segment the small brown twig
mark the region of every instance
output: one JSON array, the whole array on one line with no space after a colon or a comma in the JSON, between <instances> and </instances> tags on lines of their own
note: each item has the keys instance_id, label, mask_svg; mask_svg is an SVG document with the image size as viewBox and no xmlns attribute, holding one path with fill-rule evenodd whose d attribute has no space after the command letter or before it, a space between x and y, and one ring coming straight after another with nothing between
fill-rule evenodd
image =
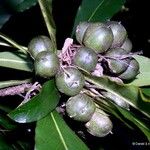
<instances>
[{"instance_id":1,"label":"small brown twig","mask_svg":"<svg viewBox=\"0 0 150 150\"><path fill-rule=\"evenodd\" d=\"M10 96L17 95L24 97L25 102L26 101L30 99L32 97L30 96L36 95L37 90L39 92L41 88L41 85L37 82L33 83L35 84L30 83L26 83L19 85L6 88L2 89L0 89L0 97ZM25 94L25 96L22 95Z\"/></svg>"}]
</instances>

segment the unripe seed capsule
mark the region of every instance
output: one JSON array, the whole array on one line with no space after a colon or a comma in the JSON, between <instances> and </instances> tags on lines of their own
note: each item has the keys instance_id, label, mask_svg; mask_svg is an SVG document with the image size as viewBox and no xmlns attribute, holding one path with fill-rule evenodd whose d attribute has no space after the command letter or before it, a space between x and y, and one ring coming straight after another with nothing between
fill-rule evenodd
<instances>
[{"instance_id":1,"label":"unripe seed capsule","mask_svg":"<svg viewBox=\"0 0 150 150\"><path fill-rule=\"evenodd\" d=\"M135 78L139 73L139 63L135 60L137 59L132 58L132 59L129 64L127 69L121 74L122 75L117 76L123 80L131 80Z\"/></svg>"},{"instance_id":2,"label":"unripe seed capsule","mask_svg":"<svg viewBox=\"0 0 150 150\"><path fill-rule=\"evenodd\" d=\"M130 39L128 38L126 38L126 39L121 47L123 49L127 51L128 53L131 52L132 48L132 43Z\"/></svg>"},{"instance_id":3,"label":"unripe seed capsule","mask_svg":"<svg viewBox=\"0 0 150 150\"><path fill-rule=\"evenodd\" d=\"M85 81L84 77L81 72L77 69L72 67L68 67L61 70L57 73L55 77L56 83L56 85L60 92L67 94L65 95L73 96L79 93L82 89L84 85Z\"/></svg>"},{"instance_id":4,"label":"unripe seed capsule","mask_svg":"<svg viewBox=\"0 0 150 150\"><path fill-rule=\"evenodd\" d=\"M54 49L52 43L50 39L46 36L41 35L41 36L34 37L29 43L28 48L28 50L33 58L36 58L37 54L43 51L46 51L53 52Z\"/></svg>"},{"instance_id":5,"label":"unripe seed capsule","mask_svg":"<svg viewBox=\"0 0 150 150\"><path fill-rule=\"evenodd\" d=\"M56 54L55 53L51 53L46 51L43 51L39 53L35 59L34 64L35 71L36 75L46 78L49 78L55 75L59 69L59 60Z\"/></svg>"},{"instance_id":6,"label":"unripe seed capsule","mask_svg":"<svg viewBox=\"0 0 150 150\"><path fill-rule=\"evenodd\" d=\"M86 122L89 121L93 114L96 108L95 103L94 105L93 99L85 94L79 94L75 96L70 98L69 99L66 104L66 110L69 116L70 117L74 119L74 120Z\"/></svg>"},{"instance_id":7,"label":"unripe seed capsule","mask_svg":"<svg viewBox=\"0 0 150 150\"><path fill-rule=\"evenodd\" d=\"M123 25L119 22L113 21L109 21L105 23L107 24L106 25L111 28L111 29L113 33L114 38L111 46L112 48L116 47L120 47L124 42L127 36L127 32Z\"/></svg>"},{"instance_id":8,"label":"unripe seed capsule","mask_svg":"<svg viewBox=\"0 0 150 150\"><path fill-rule=\"evenodd\" d=\"M79 24L76 29L76 38L78 42L82 45L82 40L83 42L84 35L90 23L88 22L83 22L79 23Z\"/></svg>"},{"instance_id":9,"label":"unripe seed capsule","mask_svg":"<svg viewBox=\"0 0 150 150\"><path fill-rule=\"evenodd\" d=\"M113 34L110 28L106 27L103 23L92 23L94 24L90 24L87 29L84 35L83 41L83 45L84 45L89 48L93 49L96 53L101 53L105 52L108 48L110 48L111 45L113 40Z\"/></svg>"},{"instance_id":10,"label":"unripe seed capsule","mask_svg":"<svg viewBox=\"0 0 150 150\"><path fill-rule=\"evenodd\" d=\"M89 72L93 71L95 68L98 61L98 59L97 54L91 49L86 47L82 47L80 48L79 48L73 59L73 63L79 67L80 67L85 70Z\"/></svg>"},{"instance_id":11,"label":"unripe seed capsule","mask_svg":"<svg viewBox=\"0 0 150 150\"><path fill-rule=\"evenodd\" d=\"M107 60L103 62L106 62L104 66L105 70L107 70L106 72L114 74L119 74L125 71L127 68L130 62L131 58L129 57L128 56L128 52L121 48L112 48L108 50L105 55L106 59Z\"/></svg>"},{"instance_id":12,"label":"unripe seed capsule","mask_svg":"<svg viewBox=\"0 0 150 150\"><path fill-rule=\"evenodd\" d=\"M88 132L93 135L99 137L103 137L109 134L109 132L110 134L113 126L113 125L111 121L105 112L99 109L96 109L96 110L91 118L85 125L87 129Z\"/></svg>"}]
</instances>

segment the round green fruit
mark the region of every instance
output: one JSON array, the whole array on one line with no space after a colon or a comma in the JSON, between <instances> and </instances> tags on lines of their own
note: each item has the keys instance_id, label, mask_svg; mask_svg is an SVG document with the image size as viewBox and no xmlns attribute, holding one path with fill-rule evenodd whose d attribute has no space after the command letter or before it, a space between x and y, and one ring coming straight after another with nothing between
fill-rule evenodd
<instances>
[{"instance_id":1,"label":"round green fruit","mask_svg":"<svg viewBox=\"0 0 150 150\"><path fill-rule=\"evenodd\" d=\"M122 56L127 56L128 54L129 53L125 50L121 48L111 48L105 53L105 57L113 58L117 58L120 59L124 57Z\"/></svg>"},{"instance_id":2,"label":"round green fruit","mask_svg":"<svg viewBox=\"0 0 150 150\"><path fill-rule=\"evenodd\" d=\"M125 50L129 53L131 52L132 48L132 43L130 39L128 38L126 38L126 39L121 47L121 48Z\"/></svg>"},{"instance_id":3,"label":"round green fruit","mask_svg":"<svg viewBox=\"0 0 150 150\"><path fill-rule=\"evenodd\" d=\"M84 77L81 72L77 69L72 67L68 67L66 68L65 68L61 70L57 73L55 78L56 82L56 85L59 91L67 95L72 96L79 94L79 93L82 89L84 85L85 81Z\"/></svg>"},{"instance_id":4,"label":"round green fruit","mask_svg":"<svg viewBox=\"0 0 150 150\"><path fill-rule=\"evenodd\" d=\"M77 66L89 72L93 71L95 68L98 61L98 59L97 54L91 49L86 47L82 47L80 48L79 48L73 59L73 63Z\"/></svg>"},{"instance_id":5,"label":"round green fruit","mask_svg":"<svg viewBox=\"0 0 150 150\"><path fill-rule=\"evenodd\" d=\"M93 49L96 53L102 53L106 51L111 45L113 40L113 34L110 28L106 27L104 24L100 23L93 23L89 25L84 35L83 41L83 45L84 45L89 48Z\"/></svg>"},{"instance_id":6,"label":"round green fruit","mask_svg":"<svg viewBox=\"0 0 150 150\"><path fill-rule=\"evenodd\" d=\"M83 22L79 23L79 24L76 29L76 39L82 46L82 42L84 37L85 32L87 29L90 23L88 22Z\"/></svg>"},{"instance_id":7,"label":"round green fruit","mask_svg":"<svg viewBox=\"0 0 150 150\"><path fill-rule=\"evenodd\" d=\"M108 70L105 72L109 72L116 75L121 73L125 71L127 68L129 64L130 60L130 58L120 59L113 59L109 58L111 59L107 59L107 65L104 66L104 69Z\"/></svg>"},{"instance_id":8,"label":"round green fruit","mask_svg":"<svg viewBox=\"0 0 150 150\"><path fill-rule=\"evenodd\" d=\"M40 52L35 59L34 64L35 71L36 75L46 78L49 78L55 75L59 69L59 60L56 54L55 53L51 53L46 51L42 51L44 52Z\"/></svg>"},{"instance_id":9,"label":"round green fruit","mask_svg":"<svg viewBox=\"0 0 150 150\"><path fill-rule=\"evenodd\" d=\"M53 52L54 48L53 50L53 46L51 40L46 36L41 35L41 36L34 37L29 43L28 46L28 50L32 57L35 58L36 58L37 54L43 51L46 51Z\"/></svg>"},{"instance_id":10,"label":"round green fruit","mask_svg":"<svg viewBox=\"0 0 150 150\"><path fill-rule=\"evenodd\" d=\"M113 74L119 74L125 71L127 68L130 62L131 58L129 57L128 56L128 52L121 48L112 48L110 49L105 53L106 61L103 62L106 62L104 66L104 67L106 71L106 72L110 73L109 72Z\"/></svg>"},{"instance_id":11,"label":"round green fruit","mask_svg":"<svg viewBox=\"0 0 150 150\"><path fill-rule=\"evenodd\" d=\"M121 74L118 76L120 79L125 80L133 80L139 73L139 63L135 60L137 59L132 58L132 59L129 64L127 69Z\"/></svg>"},{"instance_id":12,"label":"round green fruit","mask_svg":"<svg viewBox=\"0 0 150 150\"><path fill-rule=\"evenodd\" d=\"M94 103L92 98L84 94L79 94L75 96L70 98L69 99L66 104L66 111L70 118L73 118L74 120L86 122L89 121L93 114L96 108L95 104Z\"/></svg>"},{"instance_id":13,"label":"round green fruit","mask_svg":"<svg viewBox=\"0 0 150 150\"><path fill-rule=\"evenodd\" d=\"M111 28L111 29L113 33L114 38L111 46L111 47L115 48L113 47L120 47L124 42L127 36L127 32L123 25L119 22L115 21L110 21L106 22L106 25Z\"/></svg>"},{"instance_id":14,"label":"round green fruit","mask_svg":"<svg viewBox=\"0 0 150 150\"><path fill-rule=\"evenodd\" d=\"M96 110L91 118L85 125L87 129L88 132L94 136L99 137L104 137L110 133L111 133L112 128L113 126L111 120L109 118L106 113L99 109L96 109Z\"/></svg>"}]
</instances>

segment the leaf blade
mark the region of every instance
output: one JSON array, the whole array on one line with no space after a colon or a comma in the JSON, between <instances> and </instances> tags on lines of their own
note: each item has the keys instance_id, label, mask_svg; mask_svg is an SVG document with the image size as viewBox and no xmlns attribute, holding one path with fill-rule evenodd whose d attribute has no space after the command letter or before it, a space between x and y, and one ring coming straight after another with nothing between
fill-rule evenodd
<instances>
[{"instance_id":1,"label":"leaf blade","mask_svg":"<svg viewBox=\"0 0 150 150\"><path fill-rule=\"evenodd\" d=\"M17 69L18 70L32 72L33 70L33 64L30 58L26 55L22 54L18 52L0 52L0 67L5 67L13 69Z\"/></svg>"},{"instance_id":2,"label":"leaf blade","mask_svg":"<svg viewBox=\"0 0 150 150\"><path fill-rule=\"evenodd\" d=\"M150 127L147 127L149 126L145 124L141 119L141 118L131 112L128 111L119 107L116 107L121 113L123 116L129 120L139 128L146 136L149 141L150 141Z\"/></svg>"},{"instance_id":3,"label":"leaf blade","mask_svg":"<svg viewBox=\"0 0 150 150\"><path fill-rule=\"evenodd\" d=\"M50 37L51 38L54 49L55 52L57 50L56 39L56 32L55 25L52 14L52 0L38 0L41 10L43 17L45 21L45 23L47 27Z\"/></svg>"},{"instance_id":4,"label":"leaf blade","mask_svg":"<svg viewBox=\"0 0 150 150\"><path fill-rule=\"evenodd\" d=\"M142 100L145 102L150 102L150 88L139 88L139 92Z\"/></svg>"},{"instance_id":5,"label":"leaf blade","mask_svg":"<svg viewBox=\"0 0 150 150\"><path fill-rule=\"evenodd\" d=\"M35 149L38 150L47 150L47 147L49 147L49 149L66 150L78 150L76 149L84 150L88 150L87 146L76 136L66 124L64 121L56 111L53 111L53 112L44 118L42 119L37 122L36 130L35 143Z\"/></svg>"},{"instance_id":6,"label":"leaf blade","mask_svg":"<svg viewBox=\"0 0 150 150\"><path fill-rule=\"evenodd\" d=\"M34 97L29 101L23 105L22 105L9 113L8 116L12 119L17 122L24 123L36 121L44 117L45 116L54 109L57 105L59 101L60 96L55 86L55 84L54 80L49 80L43 85L42 90L38 95Z\"/></svg>"},{"instance_id":7,"label":"leaf blade","mask_svg":"<svg viewBox=\"0 0 150 150\"><path fill-rule=\"evenodd\" d=\"M146 57L139 55L134 55L133 57L138 61L140 70L140 74L137 75L136 79L129 83L128 85L143 86L149 86L150 84L150 73L149 69L150 63L150 59Z\"/></svg>"},{"instance_id":8,"label":"leaf blade","mask_svg":"<svg viewBox=\"0 0 150 150\"><path fill-rule=\"evenodd\" d=\"M13 86L25 83L31 82L31 79L28 79L24 80L14 80L4 81L0 81L0 89L3 88L10 87L8 86Z\"/></svg>"},{"instance_id":9,"label":"leaf blade","mask_svg":"<svg viewBox=\"0 0 150 150\"><path fill-rule=\"evenodd\" d=\"M134 86L121 85L114 82L110 80L106 77L94 77L86 73L84 73L85 75L85 79L90 82L96 85L102 89L103 89L111 93L117 97L121 98L123 100L128 103L133 107L137 109L148 117L150 117L150 113L149 106L150 108L150 103L145 103L147 102L142 101L139 95L139 91L138 87Z\"/></svg>"},{"instance_id":10,"label":"leaf blade","mask_svg":"<svg viewBox=\"0 0 150 150\"><path fill-rule=\"evenodd\" d=\"M80 23L78 22L85 21L93 21L91 22L100 21L105 21L109 19L116 13L120 10L121 6L125 3L125 0L97 0L93 1L89 0L83 0L81 4L78 9L78 12L77 12L74 25L72 35L74 34L76 26Z\"/></svg>"}]
</instances>

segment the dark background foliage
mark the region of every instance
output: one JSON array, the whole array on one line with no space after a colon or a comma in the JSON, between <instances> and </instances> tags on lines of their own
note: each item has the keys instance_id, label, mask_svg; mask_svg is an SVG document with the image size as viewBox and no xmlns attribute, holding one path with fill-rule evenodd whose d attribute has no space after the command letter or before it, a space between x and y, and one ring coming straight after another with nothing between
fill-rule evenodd
<instances>
[{"instance_id":1,"label":"dark background foliage","mask_svg":"<svg viewBox=\"0 0 150 150\"><path fill-rule=\"evenodd\" d=\"M128 32L129 37L133 43L134 47L133 48L135 51L142 50L144 51L144 55L146 56L150 56L148 50L149 52L150 46L150 22L148 21L150 12L148 8L147 8L149 4L147 0L140 1L134 0L126 0L125 6L128 10L122 10L113 17L112 20L121 21L123 25L124 25ZM22 13L15 14L4 26L1 30L4 33L8 35L12 38L16 40L20 43L24 45L27 45L30 39L35 36L40 34L44 34L46 35L48 34L44 24L42 16L40 12L39 6L36 6ZM69 37L71 32L74 20L75 15L78 7L81 2L81 0L55 0L53 3L53 12L54 18L57 28L57 39L58 47L60 50L62 46L65 39L65 38Z\"/></svg>"},{"instance_id":2,"label":"dark background foliage","mask_svg":"<svg viewBox=\"0 0 150 150\"><path fill-rule=\"evenodd\" d=\"M126 10L122 10L113 17L112 20L120 21L124 25L128 32L129 37L133 43L133 50L136 51L143 50L145 56L150 57L149 51L150 47L150 29L149 31L150 23L148 20L150 12L146 7L148 4L148 0L139 1L135 0L127 0L125 4ZM32 37L36 36L41 34L48 35L39 7L40 6L36 6L22 13L15 13L10 19L3 27L0 31L9 36L13 39L17 41L21 44L26 46ZM114 135L103 138L94 138L93 136L85 135L89 137L87 143L91 149L96 149L96 143L102 143L106 149L112 150L113 149L117 150L122 149L128 149L132 150L141 149L139 150L145 149L145 147L139 146L133 146L131 142L145 142L146 140L143 134L137 130L132 132L121 124L118 120L113 120L114 124ZM69 37L72 30L73 23L76 12L78 7L82 0L55 0L53 4L53 14L57 29L57 41L58 47L60 50L66 37ZM1 70L2 76L5 74L5 78L9 77L11 70L5 69ZM11 74L11 78L18 76L15 72L14 74ZM19 76L25 77L23 73L19 73ZM73 128L77 131L76 123ZM72 121L67 121L72 125L73 124ZM16 135L19 136L21 135Z\"/></svg>"}]
</instances>

